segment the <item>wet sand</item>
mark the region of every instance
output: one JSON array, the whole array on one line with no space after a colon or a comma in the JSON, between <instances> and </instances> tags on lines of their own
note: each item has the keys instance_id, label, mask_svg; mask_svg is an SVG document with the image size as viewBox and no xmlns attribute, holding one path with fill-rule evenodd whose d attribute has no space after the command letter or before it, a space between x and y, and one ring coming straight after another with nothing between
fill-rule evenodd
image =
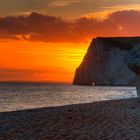
<instances>
[{"instance_id":1,"label":"wet sand","mask_svg":"<svg viewBox=\"0 0 140 140\"><path fill-rule=\"evenodd\" d=\"M10 112L6 112L0 113L0 140L140 140L140 100L136 99L127 99L123 100L106 101L83 104L71 105L67 106L57 107L42 108L38 109L26 110Z\"/></svg>"}]
</instances>

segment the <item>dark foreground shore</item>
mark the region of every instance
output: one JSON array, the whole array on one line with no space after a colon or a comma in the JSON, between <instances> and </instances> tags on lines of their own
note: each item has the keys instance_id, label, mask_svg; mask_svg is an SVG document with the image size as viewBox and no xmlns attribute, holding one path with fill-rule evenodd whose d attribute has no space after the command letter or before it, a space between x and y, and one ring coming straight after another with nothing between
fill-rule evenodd
<instances>
[{"instance_id":1,"label":"dark foreground shore","mask_svg":"<svg viewBox=\"0 0 140 140\"><path fill-rule=\"evenodd\" d=\"M140 101L137 99L127 99L125 100L105 101L93 103L74 105L59 107L45 108L28 110L12 112L0 113L0 140L140 140Z\"/></svg>"}]
</instances>

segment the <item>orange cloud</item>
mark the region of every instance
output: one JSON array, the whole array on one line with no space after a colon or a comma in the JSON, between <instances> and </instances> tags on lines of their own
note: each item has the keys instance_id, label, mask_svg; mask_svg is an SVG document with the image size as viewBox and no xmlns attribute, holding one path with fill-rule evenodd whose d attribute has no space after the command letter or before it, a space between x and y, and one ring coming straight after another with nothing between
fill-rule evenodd
<instances>
[{"instance_id":1,"label":"orange cloud","mask_svg":"<svg viewBox=\"0 0 140 140\"><path fill-rule=\"evenodd\" d=\"M95 18L99 20L103 20L107 19L109 15L118 11L131 11L131 10L135 11L139 11L140 9L140 4L129 4L131 5L127 4L122 4L124 5L118 5L111 7L113 6L107 6L103 7L100 9L98 9L98 10L91 13L85 14L80 17Z\"/></svg>"},{"instance_id":2,"label":"orange cloud","mask_svg":"<svg viewBox=\"0 0 140 140\"><path fill-rule=\"evenodd\" d=\"M92 38L98 36L135 36L139 35L140 31L139 24L140 26L140 11L128 10L124 10L126 11L120 11L109 14L109 16L105 19L100 21L95 18L88 18L86 17L80 18L74 21L68 21L64 20L59 17L52 16L40 14L38 13L33 13L27 16L8 17L4 17L0 18L0 39L5 39L28 40L33 41L54 42L83 42L87 41Z\"/></svg>"},{"instance_id":3,"label":"orange cloud","mask_svg":"<svg viewBox=\"0 0 140 140\"><path fill-rule=\"evenodd\" d=\"M71 4L76 3L80 3L80 0L73 0L69 1L63 0L59 0L55 1L49 4L49 6L54 7L62 7L69 6Z\"/></svg>"}]
</instances>

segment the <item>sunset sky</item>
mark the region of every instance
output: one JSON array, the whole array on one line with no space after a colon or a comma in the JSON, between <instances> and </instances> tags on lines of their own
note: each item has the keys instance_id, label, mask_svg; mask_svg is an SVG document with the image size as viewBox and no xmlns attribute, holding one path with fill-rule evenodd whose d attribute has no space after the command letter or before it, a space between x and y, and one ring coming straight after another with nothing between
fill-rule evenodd
<instances>
[{"instance_id":1,"label":"sunset sky","mask_svg":"<svg viewBox=\"0 0 140 140\"><path fill-rule=\"evenodd\" d=\"M81 62L93 37L100 36L140 36L140 0L4 0L0 0L0 81L35 81L58 82L62 82L71 83L73 79L75 70Z\"/></svg>"}]
</instances>

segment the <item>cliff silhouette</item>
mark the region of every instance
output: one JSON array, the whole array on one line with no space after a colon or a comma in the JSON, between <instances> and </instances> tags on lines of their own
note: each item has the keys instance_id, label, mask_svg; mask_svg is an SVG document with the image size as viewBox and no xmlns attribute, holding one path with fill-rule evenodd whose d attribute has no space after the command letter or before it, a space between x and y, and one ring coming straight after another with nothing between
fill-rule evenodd
<instances>
[{"instance_id":1,"label":"cliff silhouette","mask_svg":"<svg viewBox=\"0 0 140 140\"><path fill-rule=\"evenodd\" d=\"M82 62L78 68L76 69L75 76L73 82L74 85L100 85L119 86L126 86L135 85L136 83L136 76L128 67L124 59L128 54L130 49L131 49L140 45L140 37L98 37L94 39L93 39Z\"/></svg>"}]
</instances>

